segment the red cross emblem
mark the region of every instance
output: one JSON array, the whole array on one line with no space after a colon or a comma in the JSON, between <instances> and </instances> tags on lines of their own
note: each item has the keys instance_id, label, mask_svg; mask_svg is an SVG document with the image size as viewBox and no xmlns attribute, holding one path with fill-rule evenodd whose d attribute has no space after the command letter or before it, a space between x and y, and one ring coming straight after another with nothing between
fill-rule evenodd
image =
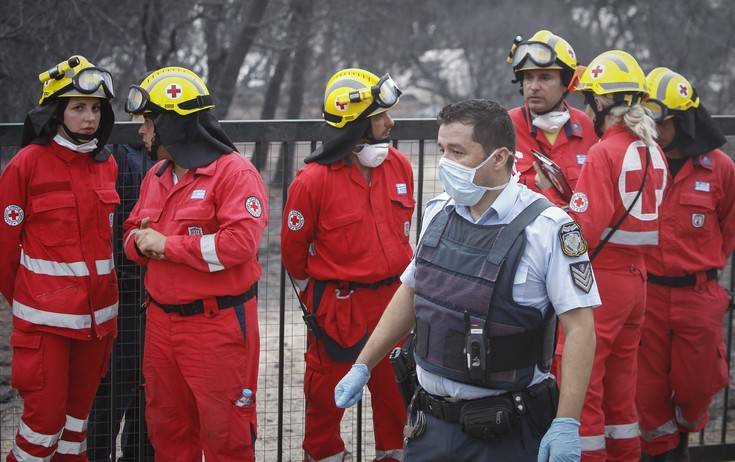
<instances>
[{"instance_id":1,"label":"red cross emblem","mask_svg":"<svg viewBox=\"0 0 735 462\"><path fill-rule=\"evenodd\" d=\"M12 204L7 206L4 210L4 222L10 226L16 226L23 222L24 217L24 213L23 209L19 206Z\"/></svg>"},{"instance_id":2,"label":"red cross emblem","mask_svg":"<svg viewBox=\"0 0 735 462\"><path fill-rule=\"evenodd\" d=\"M289 229L293 231L297 231L301 229L304 225L305 221L303 215L297 210L291 210L288 214L287 221L287 225Z\"/></svg>"},{"instance_id":3,"label":"red cross emblem","mask_svg":"<svg viewBox=\"0 0 735 462\"><path fill-rule=\"evenodd\" d=\"M688 89L684 84L680 84L679 87L679 93L683 96L688 96Z\"/></svg>"},{"instance_id":4,"label":"red cross emblem","mask_svg":"<svg viewBox=\"0 0 735 462\"><path fill-rule=\"evenodd\" d=\"M173 99L177 99L182 92L182 90L175 84L171 84L167 87L166 92L172 100Z\"/></svg>"},{"instance_id":5,"label":"red cross emblem","mask_svg":"<svg viewBox=\"0 0 735 462\"><path fill-rule=\"evenodd\" d=\"M651 166L644 190L641 195L641 206L640 210L642 214L656 214L658 209L658 202L655 191L664 189L664 181L665 169L659 167L653 163L653 157L656 153L651 151L652 159ZM631 169L626 170L624 166L625 182L624 181L625 189L620 193L636 196L643 180L644 168L646 161L646 148L638 146L637 150L641 165L640 169L635 170Z\"/></svg>"},{"instance_id":6,"label":"red cross emblem","mask_svg":"<svg viewBox=\"0 0 735 462\"><path fill-rule=\"evenodd\" d=\"M591 73L593 78L597 79L598 78L603 74L604 74L604 68L600 65L599 64L589 72Z\"/></svg>"},{"instance_id":7,"label":"red cross emblem","mask_svg":"<svg viewBox=\"0 0 735 462\"><path fill-rule=\"evenodd\" d=\"M570 209L575 212L582 213L586 211L589 205L589 201L585 193L581 192L575 192L572 196L570 200Z\"/></svg>"},{"instance_id":8,"label":"red cross emblem","mask_svg":"<svg viewBox=\"0 0 735 462\"><path fill-rule=\"evenodd\" d=\"M335 106L341 111L345 111L349 105L349 102L340 103L339 101L335 101Z\"/></svg>"},{"instance_id":9,"label":"red cross emblem","mask_svg":"<svg viewBox=\"0 0 735 462\"><path fill-rule=\"evenodd\" d=\"M251 196L246 199L245 208L253 217L258 218L262 215L263 210L259 199L255 196Z\"/></svg>"}]
</instances>

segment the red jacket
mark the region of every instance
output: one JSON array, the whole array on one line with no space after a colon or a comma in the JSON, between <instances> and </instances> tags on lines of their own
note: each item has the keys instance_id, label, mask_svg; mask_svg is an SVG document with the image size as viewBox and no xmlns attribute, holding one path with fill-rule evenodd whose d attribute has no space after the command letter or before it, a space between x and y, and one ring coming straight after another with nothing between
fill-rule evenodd
<instances>
[{"instance_id":1,"label":"red jacket","mask_svg":"<svg viewBox=\"0 0 735 462\"><path fill-rule=\"evenodd\" d=\"M634 199L640 187L646 163L645 144L621 123L606 130L600 142L591 147L570 203L570 215L580 224L590 249L595 249L611 228L623 215ZM617 248L631 250L640 255L641 246L658 245L659 210L667 183L668 170L665 158L659 146L650 147L651 159L647 177L643 191L636 204L607 244L606 250Z\"/></svg>"},{"instance_id":2,"label":"red jacket","mask_svg":"<svg viewBox=\"0 0 735 462\"><path fill-rule=\"evenodd\" d=\"M316 308L313 280L370 283L401 275L413 255L409 241L410 225L415 203L413 196L413 175L410 163L399 151L391 148L383 164L373 169L369 184L356 165L346 165L342 161L329 165L311 163L300 169L290 187L281 230L281 248L284 267L297 280L312 279L302 298L311 311L316 313L317 322L324 333L343 347L351 347L366 336L376 324L397 286L397 282L374 289L355 290L347 295L337 293L333 285L325 289Z\"/></svg>"},{"instance_id":3,"label":"red jacket","mask_svg":"<svg viewBox=\"0 0 735 462\"><path fill-rule=\"evenodd\" d=\"M146 289L154 300L166 304L180 304L219 296L243 294L258 280L262 271L258 262L258 247L268 219L267 196L262 179L253 165L243 155L232 151L206 166L188 171L174 186L172 176L173 164L168 161L159 162L145 176L138 201L124 225L124 249L128 258L147 267L145 282ZM150 227L167 236L163 260L149 260L138 253L130 231L140 226L142 218L150 217Z\"/></svg>"},{"instance_id":4,"label":"red jacket","mask_svg":"<svg viewBox=\"0 0 735 462\"><path fill-rule=\"evenodd\" d=\"M645 256L648 271L657 275L676 277L725 266L725 259L735 250L735 165L730 157L717 149L688 160L674 178L668 177L669 187L665 195L661 210L661 221L658 247L649 249Z\"/></svg>"},{"instance_id":5,"label":"red jacket","mask_svg":"<svg viewBox=\"0 0 735 462\"><path fill-rule=\"evenodd\" d=\"M372 169L372 177L369 185L355 165L347 166L342 161L329 165L311 163L300 169L290 187L282 224L281 245L283 263L290 275L299 280L309 278L369 283L400 275L412 258L412 249L409 242L410 225L415 203L413 196L413 175L410 163L400 152L390 147L389 155L381 165Z\"/></svg>"},{"instance_id":6,"label":"red jacket","mask_svg":"<svg viewBox=\"0 0 735 462\"><path fill-rule=\"evenodd\" d=\"M0 206L3 210L4 219L0 227L0 290L12 306L14 327L26 331L44 331L72 338L89 339L94 333L100 337L117 331L118 291L112 248L112 227L115 208L120 199L115 189L117 165L113 157L99 163L89 155L72 151L52 141L47 145L30 145L20 150L7 165L0 179Z\"/></svg>"},{"instance_id":7,"label":"red jacket","mask_svg":"<svg viewBox=\"0 0 735 462\"><path fill-rule=\"evenodd\" d=\"M536 159L531 153L532 149L544 154L559 165L571 187L575 188L582 166L587 158L589 148L598 141L592 122L584 112L565 104L570 115L570 119L559 133L552 147L543 132L531 123L530 112L527 106L514 108L508 112L514 125L516 133L516 169L520 174L519 182L533 190L542 193L557 206L566 208L568 204L552 186L544 191L539 191L534 182L536 174L533 164Z\"/></svg>"}]
</instances>

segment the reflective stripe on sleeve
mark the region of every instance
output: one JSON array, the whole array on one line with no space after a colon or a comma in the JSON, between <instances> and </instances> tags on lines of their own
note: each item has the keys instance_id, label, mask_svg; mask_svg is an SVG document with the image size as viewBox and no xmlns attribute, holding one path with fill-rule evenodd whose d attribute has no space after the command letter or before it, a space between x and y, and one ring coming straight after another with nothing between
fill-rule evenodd
<instances>
[{"instance_id":1,"label":"reflective stripe on sleeve","mask_svg":"<svg viewBox=\"0 0 735 462\"><path fill-rule=\"evenodd\" d=\"M224 268L219 259L216 251L215 240L215 235L213 234L202 235L200 239L200 247L203 260L208 264L208 268L210 272L222 271Z\"/></svg>"},{"instance_id":2,"label":"reflective stripe on sleeve","mask_svg":"<svg viewBox=\"0 0 735 462\"><path fill-rule=\"evenodd\" d=\"M617 229L612 236L609 241L611 243L633 245L657 245L659 240L658 237L658 231L647 231L643 232L627 231ZM612 228L605 228L602 233L600 239L605 238Z\"/></svg>"},{"instance_id":3,"label":"reflective stripe on sleeve","mask_svg":"<svg viewBox=\"0 0 735 462\"><path fill-rule=\"evenodd\" d=\"M63 428L55 434L43 434L33 430L21 419L19 422L19 434L27 441L32 444L49 448L53 447L59 439L63 430Z\"/></svg>"},{"instance_id":4,"label":"reflective stripe on sleeve","mask_svg":"<svg viewBox=\"0 0 735 462\"><path fill-rule=\"evenodd\" d=\"M605 449L605 435L595 435L593 436L584 436L580 437L581 451L594 451L601 450Z\"/></svg>"},{"instance_id":5,"label":"reflective stripe on sleeve","mask_svg":"<svg viewBox=\"0 0 735 462\"><path fill-rule=\"evenodd\" d=\"M669 420L660 426L652 430L648 431L644 429L641 429L641 435L645 441L651 441L662 436L678 433L678 426L673 420Z\"/></svg>"},{"instance_id":6,"label":"reflective stripe on sleeve","mask_svg":"<svg viewBox=\"0 0 735 462\"><path fill-rule=\"evenodd\" d=\"M20 264L28 270L36 274L55 276L74 276L78 277L89 276L89 271L84 261L74 262L59 262L29 257L22 249L20 259Z\"/></svg>"},{"instance_id":7,"label":"reflective stripe on sleeve","mask_svg":"<svg viewBox=\"0 0 735 462\"><path fill-rule=\"evenodd\" d=\"M638 422L633 422L635 423L612 425L605 425L605 437L613 439L623 439L636 438L640 436L640 431Z\"/></svg>"},{"instance_id":8,"label":"reflective stripe on sleeve","mask_svg":"<svg viewBox=\"0 0 735 462\"><path fill-rule=\"evenodd\" d=\"M24 451L24 450L17 446L17 443L14 439L13 443L12 452L18 462L49 462L53 458L54 454L43 457L34 456Z\"/></svg>"}]
</instances>

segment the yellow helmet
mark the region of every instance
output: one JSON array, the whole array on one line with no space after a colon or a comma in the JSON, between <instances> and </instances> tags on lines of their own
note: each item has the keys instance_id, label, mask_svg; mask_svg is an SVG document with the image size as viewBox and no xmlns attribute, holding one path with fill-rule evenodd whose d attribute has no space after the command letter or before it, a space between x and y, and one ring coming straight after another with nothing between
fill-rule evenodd
<instances>
[{"instance_id":1,"label":"yellow helmet","mask_svg":"<svg viewBox=\"0 0 735 462\"><path fill-rule=\"evenodd\" d=\"M166 67L150 73L139 85L131 85L125 107L126 112L133 114L141 114L147 112L156 112L171 111L183 116L214 107L213 101L205 84L201 78L190 70L182 67Z\"/></svg>"},{"instance_id":2,"label":"yellow helmet","mask_svg":"<svg viewBox=\"0 0 735 462\"><path fill-rule=\"evenodd\" d=\"M576 55L570 44L564 39L547 30L539 30L528 40L524 42L519 35L514 41L507 60L512 66L517 79L520 79L519 73L524 70L537 69L556 69L574 71L577 65Z\"/></svg>"},{"instance_id":3,"label":"yellow helmet","mask_svg":"<svg viewBox=\"0 0 735 462\"><path fill-rule=\"evenodd\" d=\"M683 111L700 107L700 100L695 90L689 81L681 75L665 67L659 67L652 70L646 77L646 84L650 97L646 100L644 104L657 122L661 122L667 118L672 117L671 111Z\"/></svg>"},{"instance_id":4,"label":"yellow helmet","mask_svg":"<svg viewBox=\"0 0 735 462\"><path fill-rule=\"evenodd\" d=\"M326 123L336 128L340 128L362 116L369 117L385 111L397 103L402 93L388 73L379 79L377 75L362 69L352 68L339 71L332 76L327 83L325 90L323 113Z\"/></svg>"},{"instance_id":5,"label":"yellow helmet","mask_svg":"<svg viewBox=\"0 0 735 462\"><path fill-rule=\"evenodd\" d=\"M643 97L647 96L645 75L640 66L632 55L622 50L611 50L603 53L594 58L583 72L573 90L581 92L591 92L598 95L610 96L629 105L635 104Z\"/></svg>"},{"instance_id":6,"label":"yellow helmet","mask_svg":"<svg viewBox=\"0 0 735 462\"><path fill-rule=\"evenodd\" d=\"M75 55L59 63L46 71L39 74L39 80L43 83L42 92L38 104L43 104L55 98L62 97L92 97L110 99L114 97L114 91L111 74L106 70L96 67L81 55Z\"/></svg>"}]
</instances>

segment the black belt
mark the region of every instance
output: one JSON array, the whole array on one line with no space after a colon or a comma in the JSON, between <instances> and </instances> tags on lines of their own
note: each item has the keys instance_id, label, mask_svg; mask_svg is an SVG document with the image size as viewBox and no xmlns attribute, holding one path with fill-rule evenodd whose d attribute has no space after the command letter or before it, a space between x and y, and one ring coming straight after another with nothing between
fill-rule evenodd
<instances>
[{"instance_id":1,"label":"black belt","mask_svg":"<svg viewBox=\"0 0 735 462\"><path fill-rule=\"evenodd\" d=\"M204 300L198 300L184 304L167 304L159 303L149 295L149 299L156 305L163 309L167 313L176 313L182 316L191 316L204 313ZM215 298L219 310L224 309L243 304L257 295L257 282L243 294L232 296L218 296Z\"/></svg>"},{"instance_id":2,"label":"black belt","mask_svg":"<svg viewBox=\"0 0 735 462\"><path fill-rule=\"evenodd\" d=\"M449 401L444 398L432 395L421 388L417 393L416 402L419 409L436 418L451 423L459 422L461 409L466 404L471 401L491 399L506 399L514 406L513 392L506 393L476 400L469 400ZM547 379L520 392L523 397L523 400L536 399L537 394L542 394L540 392L556 386L554 379Z\"/></svg>"},{"instance_id":3,"label":"black belt","mask_svg":"<svg viewBox=\"0 0 735 462\"><path fill-rule=\"evenodd\" d=\"M660 276L648 273L647 278L649 282L660 285L677 288L695 286L696 284L696 274L690 274L680 277ZM710 269L705 272L707 282L718 278L717 269Z\"/></svg>"},{"instance_id":4,"label":"black belt","mask_svg":"<svg viewBox=\"0 0 735 462\"><path fill-rule=\"evenodd\" d=\"M331 283L336 284L339 288L348 289L346 290L353 289L361 288L370 289L374 289L378 288L382 286L390 285L400 280L400 276L393 276L371 283L367 283L348 281L329 280L319 281L317 282L327 283Z\"/></svg>"}]
</instances>

